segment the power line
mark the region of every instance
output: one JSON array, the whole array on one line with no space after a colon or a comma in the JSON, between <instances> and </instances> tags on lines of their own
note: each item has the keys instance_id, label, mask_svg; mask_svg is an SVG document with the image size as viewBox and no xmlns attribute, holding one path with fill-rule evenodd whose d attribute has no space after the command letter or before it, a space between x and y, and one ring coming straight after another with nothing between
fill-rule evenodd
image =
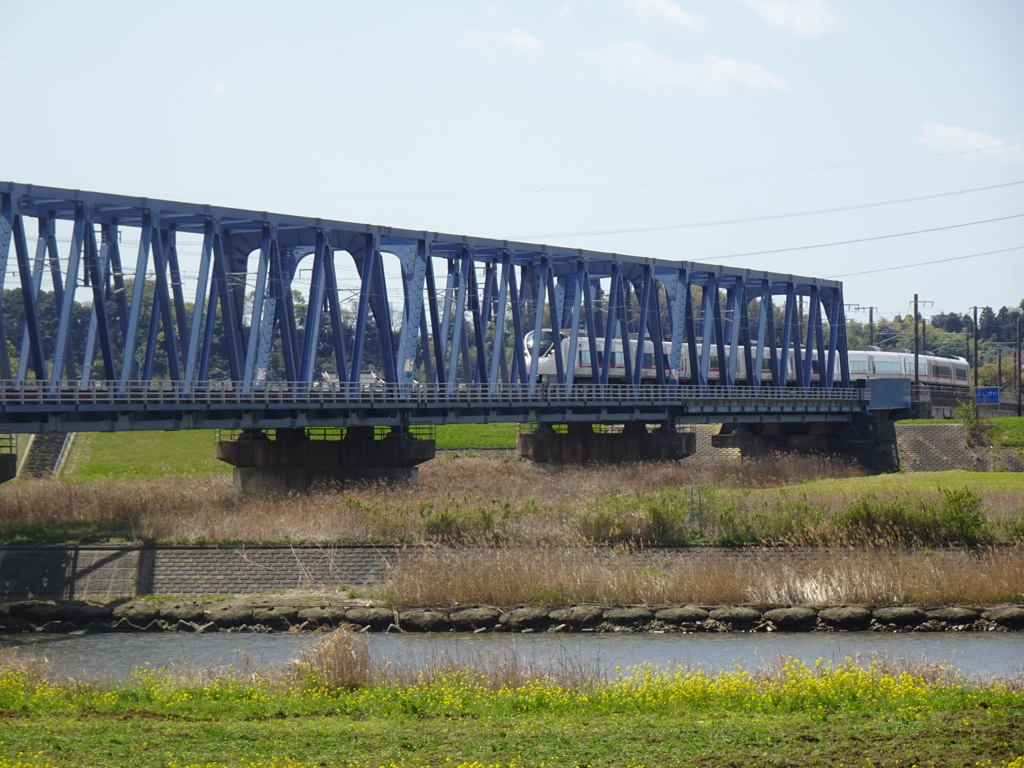
<instances>
[{"instance_id":1,"label":"power line","mask_svg":"<svg viewBox=\"0 0 1024 768\"><path fill-rule=\"evenodd\" d=\"M829 276L829 278L835 278L856 276L923 266L938 264L991 255L1005 253L1011 251L1024 249L1024 245L1004 249L949 258L916 263L897 266Z\"/></svg>"},{"instance_id":2,"label":"power line","mask_svg":"<svg viewBox=\"0 0 1024 768\"><path fill-rule=\"evenodd\" d=\"M926 229L841 241L752 252L725 255L721 256L702 258L698 261L711 261L732 258L773 254L796 251L881 240L959 228L995 222L1024 217L1024 213L1003 217Z\"/></svg>"},{"instance_id":3,"label":"power line","mask_svg":"<svg viewBox=\"0 0 1024 768\"><path fill-rule=\"evenodd\" d=\"M1024 183L1024 179L1013 182L915 197L815 210L758 216L746 218L643 227L563 233L551 233L521 236L514 236L509 239L531 239L620 234L672 230L747 223L857 210L947 197L1019 185Z\"/></svg>"},{"instance_id":4,"label":"power line","mask_svg":"<svg viewBox=\"0 0 1024 768\"><path fill-rule=\"evenodd\" d=\"M283 194L273 193L273 197L291 199L401 198L415 198L515 194L537 194L557 192L656 186L783 175L861 167L1003 150L1024 145L1023 141L998 146L980 147L971 149L847 163L717 175L649 180L570 185L534 186L515 188L481 189L473 190L384 192L372 193L360 192L329 194ZM240 198L267 197L263 195L198 195L207 198Z\"/></svg>"}]
</instances>

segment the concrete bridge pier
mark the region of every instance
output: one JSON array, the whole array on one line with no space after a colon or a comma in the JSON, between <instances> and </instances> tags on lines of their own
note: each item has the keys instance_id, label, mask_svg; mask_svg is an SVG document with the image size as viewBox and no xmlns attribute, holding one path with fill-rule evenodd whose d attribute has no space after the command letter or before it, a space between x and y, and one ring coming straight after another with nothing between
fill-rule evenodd
<instances>
[{"instance_id":1,"label":"concrete bridge pier","mask_svg":"<svg viewBox=\"0 0 1024 768\"><path fill-rule=\"evenodd\" d=\"M234 466L234 491L236 496L332 490L356 483L417 483L419 465L435 456L435 440L415 438L406 427L394 427L379 437L374 427L348 427L342 439L312 439L305 429L276 429L272 441L264 430L244 430L237 439L216 441L216 457Z\"/></svg>"},{"instance_id":2,"label":"concrete bridge pier","mask_svg":"<svg viewBox=\"0 0 1024 768\"><path fill-rule=\"evenodd\" d=\"M17 454L0 454L0 483L14 479L17 475Z\"/></svg>"},{"instance_id":3,"label":"concrete bridge pier","mask_svg":"<svg viewBox=\"0 0 1024 768\"><path fill-rule=\"evenodd\" d=\"M817 455L832 455L854 460L869 470L882 472L895 470L892 439L873 417L864 415L849 422L818 422L743 424L722 424L719 433L712 436L712 446L716 448L738 448L744 458L756 458L776 454Z\"/></svg>"},{"instance_id":4,"label":"concrete bridge pier","mask_svg":"<svg viewBox=\"0 0 1024 768\"><path fill-rule=\"evenodd\" d=\"M647 461L678 461L694 453L696 449L696 434L691 432L679 432L673 424L656 424L651 431L645 422L625 422L621 432L594 431L594 425L584 422L569 422L563 431L556 431L553 425L541 424L532 432L522 432L517 435L517 456L539 463L563 464L620 463Z\"/></svg>"}]
</instances>

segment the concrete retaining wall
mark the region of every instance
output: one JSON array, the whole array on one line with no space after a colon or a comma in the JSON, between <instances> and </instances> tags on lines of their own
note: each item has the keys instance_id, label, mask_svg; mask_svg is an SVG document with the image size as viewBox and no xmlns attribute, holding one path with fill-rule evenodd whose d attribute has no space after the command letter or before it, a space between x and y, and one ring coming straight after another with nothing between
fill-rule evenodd
<instances>
[{"instance_id":1,"label":"concrete retaining wall","mask_svg":"<svg viewBox=\"0 0 1024 768\"><path fill-rule=\"evenodd\" d=\"M935 423L931 424L895 424L895 430L899 467L903 471L942 471L952 469L979 471L1024 471L1024 458L1019 451L1013 448L968 447L964 426L959 423Z\"/></svg>"},{"instance_id":2,"label":"concrete retaining wall","mask_svg":"<svg viewBox=\"0 0 1024 768\"><path fill-rule=\"evenodd\" d=\"M696 448L695 453L683 459L681 463L684 468L690 466L720 466L727 463L735 463L741 461L742 457L740 449L732 447L719 448L712 445L712 437L717 433L722 425L716 424L696 424L689 427L696 433Z\"/></svg>"},{"instance_id":3,"label":"concrete retaining wall","mask_svg":"<svg viewBox=\"0 0 1024 768\"><path fill-rule=\"evenodd\" d=\"M0 601L32 599L92 599L147 594L208 595L254 593L316 585L332 587L364 584L378 579L384 569L397 560L397 550L392 547L307 546L301 547L169 547L147 548L120 546L14 546L0 548Z\"/></svg>"}]
</instances>

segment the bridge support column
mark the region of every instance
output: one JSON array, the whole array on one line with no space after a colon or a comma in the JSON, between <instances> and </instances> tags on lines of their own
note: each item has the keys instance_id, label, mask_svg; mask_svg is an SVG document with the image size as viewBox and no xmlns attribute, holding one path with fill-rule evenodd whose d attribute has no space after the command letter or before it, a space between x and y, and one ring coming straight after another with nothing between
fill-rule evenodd
<instances>
[{"instance_id":1,"label":"bridge support column","mask_svg":"<svg viewBox=\"0 0 1024 768\"><path fill-rule=\"evenodd\" d=\"M14 479L17 475L17 454L0 454L0 483Z\"/></svg>"},{"instance_id":2,"label":"bridge support column","mask_svg":"<svg viewBox=\"0 0 1024 768\"><path fill-rule=\"evenodd\" d=\"M566 464L608 463L622 463L648 461L678 461L695 452L697 435L691 432L677 432L674 426L665 424L656 426L652 432L644 422L626 422L621 432L595 432L591 424L583 422L570 422L564 432L556 432L552 425L542 424L534 432L517 434L517 456L539 463Z\"/></svg>"},{"instance_id":3,"label":"bridge support column","mask_svg":"<svg viewBox=\"0 0 1024 768\"><path fill-rule=\"evenodd\" d=\"M330 490L357 483L375 482L398 483L418 481L418 465L434 457L436 441L415 438L403 427L394 427L380 439L375 439L374 427L349 427L343 439L311 439L304 429L277 429L273 441L261 430L245 430L236 440L216 442L216 457L234 466L234 491L237 496Z\"/></svg>"},{"instance_id":4,"label":"bridge support column","mask_svg":"<svg viewBox=\"0 0 1024 768\"><path fill-rule=\"evenodd\" d=\"M876 420L868 416L861 416L852 423L832 422L742 424L722 424L718 434L712 436L712 446L716 448L738 448L744 458L759 458L774 454L817 455L832 455L854 460L868 470L876 472L894 471L891 442L880 429Z\"/></svg>"}]
</instances>

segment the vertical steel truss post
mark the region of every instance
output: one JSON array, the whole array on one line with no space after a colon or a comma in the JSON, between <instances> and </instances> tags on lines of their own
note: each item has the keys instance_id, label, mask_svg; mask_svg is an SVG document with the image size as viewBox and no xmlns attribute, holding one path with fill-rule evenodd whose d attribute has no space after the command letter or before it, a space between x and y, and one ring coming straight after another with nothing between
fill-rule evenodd
<instances>
[{"instance_id":1,"label":"vertical steel truss post","mask_svg":"<svg viewBox=\"0 0 1024 768\"><path fill-rule=\"evenodd\" d=\"M717 283L715 273L706 273L702 286L701 306L698 333L701 340L700 358L697 382L699 386L707 386L710 374L710 364L712 347L716 341L720 341L720 308ZM718 365L721 366L721 358Z\"/></svg>"},{"instance_id":2,"label":"vertical steel truss post","mask_svg":"<svg viewBox=\"0 0 1024 768\"><path fill-rule=\"evenodd\" d=\"M625 382L759 387L769 371L772 386L810 386L816 357L820 386L850 387L841 285L835 282L738 269L246 211L7 183L0 183L0 289L10 260L18 272L19 308L25 319L11 370L0 364L0 376L55 382L69 378L82 386L99 377L122 384L165 376L190 388L208 379L215 367L247 391L273 368L291 382L311 384L322 370L336 369L340 382L358 382L371 354L386 381L411 388L419 362L431 383L480 385L496 393L500 383L520 384L536 394L544 331L553 334L551 382L571 388L577 380L580 348L589 351L594 383ZM291 287L301 261L309 255L312 265L306 317L296 319ZM79 286L90 289L90 326L83 342L72 338ZM139 242L133 273L124 274L119 243L122 232ZM196 266L185 266L196 282L183 283L184 237L201 241ZM351 312L341 307L340 280L359 285ZM401 264L400 285L384 273L383 253L393 254ZM32 252L25 229L29 218L36 218L39 233ZM773 300L777 295L785 300L782 327L776 329ZM808 297L807 328L799 326L797 300ZM71 233L67 251L58 252L58 225ZM254 287L251 317L242 317L248 283ZM45 348L43 327L56 324L54 348ZM440 300L435 273L446 263L446 282ZM194 286L195 301L187 312L183 295ZM535 333L532 355L524 348L527 331ZM42 303L43 291L52 291L54 301ZM329 318L330 340L320 331Z\"/></svg>"},{"instance_id":3,"label":"vertical steel truss post","mask_svg":"<svg viewBox=\"0 0 1024 768\"><path fill-rule=\"evenodd\" d=\"M664 288L669 309L670 332L671 336L669 356L668 360L669 372L668 382L672 384L679 384L683 367L683 347L686 330L685 313L689 307L685 296L689 289L687 284L685 267L677 270L659 270L659 277Z\"/></svg>"},{"instance_id":4,"label":"vertical steel truss post","mask_svg":"<svg viewBox=\"0 0 1024 768\"><path fill-rule=\"evenodd\" d=\"M63 294L60 303L57 337L50 376L51 383L61 379L66 369L68 381L75 378L74 366L68 355L71 330L71 321L74 304L74 299L80 266L85 224L85 210L83 204L77 203L74 208L73 228ZM24 243L24 229L22 228L18 243ZM21 260L19 253L19 265Z\"/></svg>"},{"instance_id":5,"label":"vertical steel truss post","mask_svg":"<svg viewBox=\"0 0 1024 768\"><path fill-rule=\"evenodd\" d=\"M579 339L580 311L584 304L584 294L589 295L589 283L586 273L584 260L577 260L575 273L569 276L569 284L570 290L566 291L569 305L567 322L570 330L570 336L568 350L568 358L564 381L567 390L572 390L578 358L577 348Z\"/></svg>"},{"instance_id":6,"label":"vertical steel truss post","mask_svg":"<svg viewBox=\"0 0 1024 768\"><path fill-rule=\"evenodd\" d=\"M588 335L588 347L590 356L591 372L591 382L596 383L599 378L597 374L597 367L600 361L597 342L600 317L594 303L594 296L595 286L600 285L596 281L592 281L587 262L583 261L584 274L583 281L584 289L583 294L586 331Z\"/></svg>"},{"instance_id":7,"label":"vertical steel truss post","mask_svg":"<svg viewBox=\"0 0 1024 768\"><path fill-rule=\"evenodd\" d=\"M56 258L56 240L54 232L54 222L52 218L45 218L38 221L39 235L37 240L36 257L32 267L31 284L27 289L27 270L19 269L22 285L25 316L29 318L36 318L36 305L42 284L45 258L47 251L52 248L53 258ZM30 360L34 362L37 374L44 364L39 337L38 323L34 319L24 324L17 373L17 379L26 379ZM0 275L0 286L4 276Z\"/></svg>"},{"instance_id":8,"label":"vertical steel truss post","mask_svg":"<svg viewBox=\"0 0 1024 768\"><path fill-rule=\"evenodd\" d=\"M605 312L604 353L601 361L600 384L607 385L610 377L610 368L612 361L612 355L611 342L615 335L618 318L618 306L620 299L620 290L619 286L620 272L618 264L612 264L611 269L611 280Z\"/></svg>"},{"instance_id":9,"label":"vertical steel truss post","mask_svg":"<svg viewBox=\"0 0 1024 768\"><path fill-rule=\"evenodd\" d=\"M417 336L421 329L420 323L423 316L424 285L427 263L427 242L421 239L414 242L384 242L381 247L386 247L399 258L402 271L402 281L404 305L400 330L396 366L398 381L404 385L412 385L415 365ZM425 346L427 340L425 333L422 339Z\"/></svg>"},{"instance_id":10,"label":"vertical steel truss post","mask_svg":"<svg viewBox=\"0 0 1024 768\"><path fill-rule=\"evenodd\" d=\"M634 386L640 384L643 370L645 333L647 329L647 324L651 293L651 271L648 265L644 265L639 287L634 283L633 290L640 294L639 303L639 318L637 326L637 343L631 382Z\"/></svg>"},{"instance_id":11,"label":"vertical steel truss post","mask_svg":"<svg viewBox=\"0 0 1024 768\"><path fill-rule=\"evenodd\" d=\"M512 268L510 256L506 250L500 254L500 277L497 278L499 283L497 299L497 303L494 309L494 332L492 346L492 358L489 376L492 392L496 392L500 373L503 369L507 369L507 360L505 350L505 309L509 294L509 281Z\"/></svg>"},{"instance_id":12,"label":"vertical steel truss post","mask_svg":"<svg viewBox=\"0 0 1024 768\"><path fill-rule=\"evenodd\" d=\"M563 327L560 296L556 289L552 269L547 269L546 290L550 299L549 316L551 322L553 334L553 351L555 360L557 382L565 382L565 362L563 358L563 353L560 334Z\"/></svg>"},{"instance_id":13,"label":"vertical steel truss post","mask_svg":"<svg viewBox=\"0 0 1024 768\"><path fill-rule=\"evenodd\" d=\"M14 215L12 233L14 240L24 302L26 328L35 376L36 380L45 380L47 376L45 360L42 347L36 300L36 293L33 289L33 282L28 261L28 251L22 215ZM19 364L19 378L24 367ZM5 265L7 260L6 250L3 254ZM22 356L24 360L25 352L23 346ZM10 233L7 239L9 245Z\"/></svg>"},{"instance_id":14,"label":"vertical steel truss post","mask_svg":"<svg viewBox=\"0 0 1024 768\"><path fill-rule=\"evenodd\" d=\"M533 396L536 392L538 368L542 350L541 343L541 338L544 325L544 311L545 295L548 281L549 261L544 254L537 269L531 269L533 280L530 285L532 289L533 301L532 311L534 340L528 377L529 394ZM528 294L526 283L527 275L523 274L523 292Z\"/></svg>"}]
</instances>

